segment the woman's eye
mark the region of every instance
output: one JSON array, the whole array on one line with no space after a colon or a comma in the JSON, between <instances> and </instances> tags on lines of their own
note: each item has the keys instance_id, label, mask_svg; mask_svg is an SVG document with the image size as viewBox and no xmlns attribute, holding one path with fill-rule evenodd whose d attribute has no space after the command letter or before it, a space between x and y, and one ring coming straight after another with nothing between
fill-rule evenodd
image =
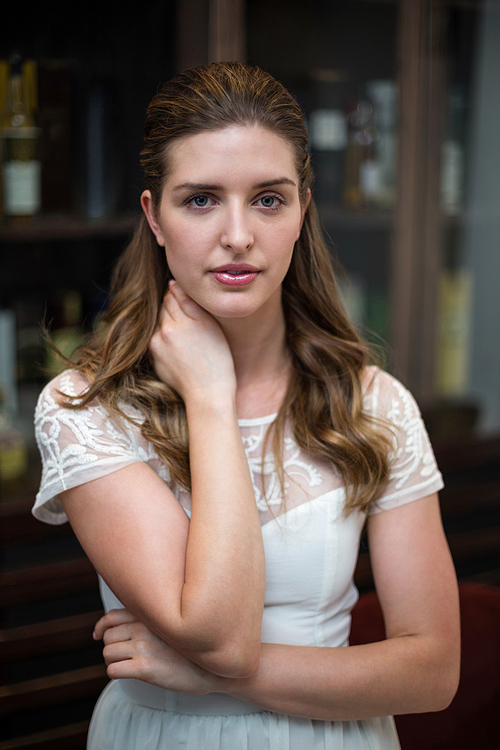
<instances>
[{"instance_id":1,"label":"woman's eye","mask_svg":"<svg viewBox=\"0 0 500 750\"><path fill-rule=\"evenodd\" d=\"M265 208L274 209L278 208L282 205L284 201L280 200L277 196L270 195L266 195L259 199L260 204Z\"/></svg>"},{"instance_id":2,"label":"woman's eye","mask_svg":"<svg viewBox=\"0 0 500 750\"><path fill-rule=\"evenodd\" d=\"M202 194L190 195L183 203L188 207L192 207L196 209L200 208L201 209L210 207L216 204L216 201L208 195Z\"/></svg>"},{"instance_id":3,"label":"woman's eye","mask_svg":"<svg viewBox=\"0 0 500 750\"><path fill-rule=\"evenodd\" d=\"M202 208L207 207L209 204L209 197L205 195L196 195L190 199L190 202L197 207Z\"/></svg>"}]
</instances>

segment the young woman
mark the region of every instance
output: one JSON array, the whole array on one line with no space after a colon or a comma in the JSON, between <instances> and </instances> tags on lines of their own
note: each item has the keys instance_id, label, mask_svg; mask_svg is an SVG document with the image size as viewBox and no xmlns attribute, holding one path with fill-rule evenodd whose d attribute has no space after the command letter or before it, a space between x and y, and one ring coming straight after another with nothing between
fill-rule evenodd
<instances>
[{"instance_id":1,"label":"young woman","mask_svg":"<svg viewBox=\"0 0 500 750\"><path fill-rule=\"evenodd\" d=\"M391 714L440 710L452 700L458 682L459 634L456 580L440 520L437 493L442 484L416 404L401 383L370 364L367 349L344 312L310 192L312 175L301 111L287 91L266 73L235 63L217 63L178 74L152 99L145 128L143 218L115 273L109 309L96 334L79 353L74 365L45 387L36 410L36 430L45 470L33 513L46 523L70 522L99 575L106 614L96 626L95 637L102 638L110 682L96 706L89 734L89 748L230 750L387 749L399 747ZM375 581L386 624L385 641L349 648L350 613L358 595L352 581L360 536L366 521Z\"/></svg>"}]
</instances>

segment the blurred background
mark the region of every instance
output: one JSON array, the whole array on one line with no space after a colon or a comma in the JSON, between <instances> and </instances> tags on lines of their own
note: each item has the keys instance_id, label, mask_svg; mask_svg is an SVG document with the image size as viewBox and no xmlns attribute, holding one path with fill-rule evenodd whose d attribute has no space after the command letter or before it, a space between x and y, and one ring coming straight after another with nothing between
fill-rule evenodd
<instances>
[{"instance_id":1,"label":"blurred background","mask_svg":"<svg viewBox=\"0 0 500 750\"><path fill-rule=\"evenodd\" d=\"M0 186L0 695L0 748L82 748L92 706L106 679L100 651L88 638L101 607L94 573L68 526L50 528L29 517L41 472L32 429L33 410L41 388L60 366L43 342L41 321L49 322L56 344L69 354L106 308L109 275L137 220L142 186L139 159L146 108L160 83L181 69L215 60L241 60L266 69L292 91L304 110L316 175L314 193L331 250L345 270L340 279L346 304L363 333L385 352L386 367L412 390L421 408L447 485L441 496L444 522L459 577L464 583L500 584L500 174L500 0L148 0L71 7L56 3L12 6L0 30L1 181ZM370 591L373 583L364 544L356 577L360 591Z\"/></svg>"}]
</instances>

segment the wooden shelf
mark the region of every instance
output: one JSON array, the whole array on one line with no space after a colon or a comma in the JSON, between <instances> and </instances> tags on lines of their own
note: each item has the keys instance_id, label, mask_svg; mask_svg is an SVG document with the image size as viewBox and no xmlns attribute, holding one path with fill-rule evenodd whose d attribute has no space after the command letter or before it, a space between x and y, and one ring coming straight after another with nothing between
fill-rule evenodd
<instances>
[{"instance_id":1,"label":"wooden shelf","mask_svg":"<svg viewBox=\"0 0 500 750\"><path fill-rule=\"evenodd\" d=\"M321 222L325 228L333 227L351 230L362 230L370 231L374 229L384 229L391 230L393 221L393 211L390 209L383 209L371 208L356 210L350 210L341 206L318 204L318 210Z\"/></svg>"},{"instance_id":2,"label":"wooden shelf","mask_svg":"<svg viewBox=\"0 0 500 750\"><path fill-rule=\"evenodd\" d=\"M91 219L67 215L48 215L28 219L22 222L10 224L6 223L0 225L0 242L11 242L16 243L61 240L83 239L97 237L116 237L125 236L132 233L138 220L137 215L126 215L102 219Z\"/></svg>"}]
</instances>

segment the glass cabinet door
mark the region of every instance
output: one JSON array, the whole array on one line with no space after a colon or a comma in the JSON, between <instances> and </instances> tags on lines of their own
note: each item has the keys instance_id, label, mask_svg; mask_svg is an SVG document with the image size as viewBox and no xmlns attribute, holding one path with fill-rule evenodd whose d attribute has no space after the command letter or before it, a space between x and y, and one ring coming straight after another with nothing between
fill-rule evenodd
<instances>
[{"instance_id":1,"label":"glass cabinet door","mask_svg":"<svg viewBox=\"0 0 500 750\"><path fill-rule=\"evenodd\" d=\"M392 2L360 0L272 2L247 1L247 60L268 70L294 92L305 112L316 176L314 194L331 249L347 272L341 279L346 305L368 339L388 344L388 367L412 389L425 413L431 433L446 439L465 434L500 432L500 296L496 289L500 268L500 189L498 121L500 113L500 0L400 0Z\"/></svg>"},{"instance_id":2,"label":"glass cabinet door","mask_svg":"<svg viewBox=\"0 0 500 750\"><path fill-rule=\"evenodd\" d=\"M500 295L498 289L500 274L500 143L498 132L500 112L500 1L486 0L478 3L450 2L446 8L446 114L441 171L442 245L442 268L439 289L439 312L437 324L435 387L441 402L450 404L482 434L500 433Z\"/></svg>"},{"instance_id":3,"label":"glass cabinet door","mask_svg":"<svg viewBox=\"0 0 500 750\"><path fill-rule=\"evenodd\" d=\"M396 2L332 2L321 0L265 3L260 0L248 0L248 63L258 65L271 73L295 94L305 113L315 174L314 195L332 252L348 274L340 279L346 303L356 322L376 341L387 339L389 318L389 274L392 216L395 194L397 136L396 41L398 11Z\"/></svg>"}]
</instances>

